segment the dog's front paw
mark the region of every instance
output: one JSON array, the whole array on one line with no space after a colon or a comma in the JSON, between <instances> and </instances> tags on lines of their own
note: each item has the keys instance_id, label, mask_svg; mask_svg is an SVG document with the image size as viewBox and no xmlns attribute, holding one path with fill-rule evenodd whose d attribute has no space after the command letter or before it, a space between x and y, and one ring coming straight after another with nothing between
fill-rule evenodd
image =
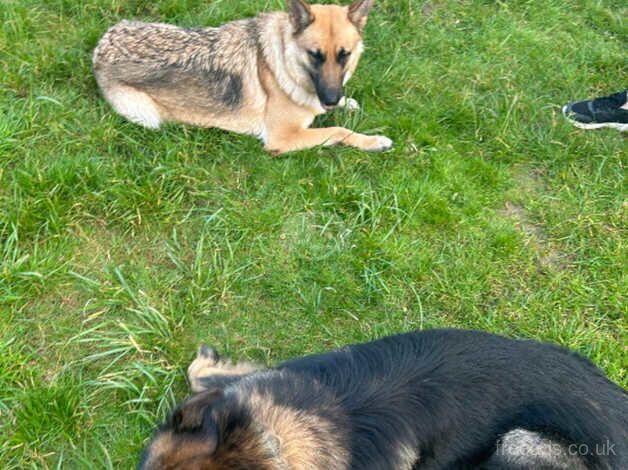
<instances>
[{"instance_id":1,"label":"dog's front paw","mask_svg":"<svg viewBox=\"0 0 628 470\"><path fill-rule=\"evenodd\" d=\"M388 150L393 147L393 141L385 136L376 135L378 136L370 136L366 146L363 149L367 151L374 152L380 152Z\"/></svg>"},{"instance_id":2,"label":"dog's front paw","mask_svg":"<svg viewBox=\"0 0 628 470\"><path fill-rule=\"evenodd\" d=\"M339 102L339 106L344 108L348 110L357 110L361 109L359 103L355 100L356 99L343 97Z\"/></svg>"}]
</instances>

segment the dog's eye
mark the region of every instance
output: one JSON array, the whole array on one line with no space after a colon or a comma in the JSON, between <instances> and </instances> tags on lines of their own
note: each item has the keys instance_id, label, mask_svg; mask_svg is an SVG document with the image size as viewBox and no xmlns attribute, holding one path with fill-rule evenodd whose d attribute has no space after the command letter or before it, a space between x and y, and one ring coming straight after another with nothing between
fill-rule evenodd
<instances>
[{"instance_id":1,"label":"dog's eye","mask_svg":"<svg viewBox=\"0 0 628 470\"><path fill-rule=\"evenodd\" d=\"M341 48L337 55L337 61L339 64L344 65L347 61L350 55L351 55L351 51L348 51L343 48Z\"/></svg>"},{"instance_id":2,"label":"dog's eye","mask_svg":"<svg viewBox=\"0 0 628 470\"><path fill-rule=\"evenodd\" d=\"M325 55L319 50L308 50L307 52L308 54L315 64L321 64L325 62Z\"/></svg>"}]
</instances>

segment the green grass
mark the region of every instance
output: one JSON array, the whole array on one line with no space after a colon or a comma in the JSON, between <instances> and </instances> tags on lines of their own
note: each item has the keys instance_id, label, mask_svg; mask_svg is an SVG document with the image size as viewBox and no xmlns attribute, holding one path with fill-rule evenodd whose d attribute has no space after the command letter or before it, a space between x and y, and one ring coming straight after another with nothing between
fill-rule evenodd
<instances>
[{"instance_id":1,"label":"green grass","mask_svg":"<svg viewBox=\"0 0 628 470\"><path fill-rule=\"evenodd\" d=\"M366 31L367 52L347 92L363 104L362 112L327 115L319 122L346 124L362 132L386 134L396 142L394 150L378 155L341 147L310 150L272 160L254 138L217 131L170 126L159 132L148 131L117 117L99 95L90 70L91 51L105 28L124 17L193 25L210 25L282 6L278 1L171 0L149 1L3 0L0 10L0 431L0 468L132 468L152 428L187 391L184 372L199 341L206 341L231 356L269 362L415 328L456 326L553 341L584 353L621 384L626 386L627 278L626 139L615 131L583 132L572 127L560 116L560 106L569 100L613 92L627 85L628 10L623 1L424 1L378 0Z\"/></svg>"}]
</instances>

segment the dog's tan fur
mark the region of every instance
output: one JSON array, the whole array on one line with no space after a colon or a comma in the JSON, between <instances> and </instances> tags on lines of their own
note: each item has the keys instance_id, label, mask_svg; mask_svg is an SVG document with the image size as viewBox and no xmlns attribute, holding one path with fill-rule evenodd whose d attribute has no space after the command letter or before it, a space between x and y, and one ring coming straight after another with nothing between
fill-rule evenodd
<instances>
[{"instance_id":1,"label":"dog's tan fur","mask_svg":"<svg viewBox=\"0 0 628 470\"><path fill-rule=\"evenodd\" d=\"M337 445L339 440L333 426L319 416L302 412L275 404L270 396L251 394L246 397L246 406L248 406L255 421L261 424L268 434L277 440L277 455L288 468L294 470L309 470L319 468L332 468L340 470L348 468L348 454L343 447Z\"/></svg>"},{"instance_id":2,"label":"dog's tan fur","mask_svg":"<svg viewBox=\"0 0 628 470\"><path fill-rule=\"evenodd\" d=\"M272 395L263 394L250 390L245 376L258 370L258 366L248 363L235 363L219 358L214 350L201 346L195 359L188 368L188 378L197 393L180 407L176 413L179 417L180 427L190 430L190 434L167 431L160 433L150 444L144 468L159 470L191 469L198 470L260 469L275 470L349 469L349 458L345 438L338 435L332 424L319 416L276 404ZM212 407L221 394L213 388L204 384L203 380L209 377L241 375L244 379L230 392L238 397L239 406L251 419L250 424L240 427L230 433L227 442L217 442L206 436L194 439L193 431L201 426L205 410ZM220 412L214 414L220 428L224 426ZM255 372L257 377L265 372Z\"/></svg>"},{"instance_id":3,"label":"dog's tan fur","mask_svg":"<svg viewBox=\"0 0 628 470\"><path fill-rule=\"evenodd\" d=\"M131 121L150 128L157 128L164 122L173 121L204 127L214 127L261 137L268 151L275 154L321 145L346 144L370 151L386 150L393 144L385 136L366 136L341 127L309 129L314 117L327 111L320 100L331 100L329 107L336 105L357 108L356 101L342 97L342 87L353 74L363 50L362 31L374 0L356 0L350 7L334 5L309 5L303 0L289 0L289 11L261 14L253 19L234 21L217 28L186 29L159 23L121 22L111 28L98 43L93 56L94 73L103 94L116 111ZM313 51L325 58L321 64L311 56Z\"/></svg>"}]
</instances>

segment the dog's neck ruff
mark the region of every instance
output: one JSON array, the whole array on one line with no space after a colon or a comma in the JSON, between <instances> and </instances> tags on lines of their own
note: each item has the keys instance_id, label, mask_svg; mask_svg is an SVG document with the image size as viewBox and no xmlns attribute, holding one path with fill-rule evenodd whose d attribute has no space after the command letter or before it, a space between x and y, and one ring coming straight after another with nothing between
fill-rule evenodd
<instances>
[{"instance_id":1,"label":"dog's neck ruff","mask_svg":"<svg viewBox=\"0 0 628 470\"><path fill-rule=\"evenodd\" d=\"M298 407L276 403L273 395L268 393L268 383L278 381L289 387L289 381L285 371L268 370L253 373L225 390L225 394L234 398L239 405L247 409L265 449L272 458L276 470L310 470L315 468L341 470L346 470L349 466L349 454L345 444L332 423L318 415L299 411ZM261 382L265 385L260 387Z\"/></svg>"},{"instance_id":2,"label":"dog's neck ruff","mask_svg":"<svg viewBox=\"0 0 628 470\"><path fill-rule=\"evenodd\" d=\"M273 434L272 431L261 425L257 424L256 428L265 451L272 459L273 470L292 470L292 468L288 462L283 458L280 447L280 441L279 437Z\"/></svg>"},{"instance_id":3,"label":"dog's neck ruff","mask_svg":"<svg viewBox=\"0 0 628 470\"><path fill-rule=\"evenodd\" d=\"M304 70L300 77L290 73L291 67L287 66L287 60L296 60L297 54L288 54L289 50L298 48L292 38L293 32L287 14L282 12L276 12L267 14L270 20L263 22L259 32L261 41L260 45L264 59L271 71L279 87L298 105L311 108L319 114L326 112L314 90L308 91L312 86L311 82ZM299 65L293 69L300 69Z\"/></svg>"}]
</instances>

